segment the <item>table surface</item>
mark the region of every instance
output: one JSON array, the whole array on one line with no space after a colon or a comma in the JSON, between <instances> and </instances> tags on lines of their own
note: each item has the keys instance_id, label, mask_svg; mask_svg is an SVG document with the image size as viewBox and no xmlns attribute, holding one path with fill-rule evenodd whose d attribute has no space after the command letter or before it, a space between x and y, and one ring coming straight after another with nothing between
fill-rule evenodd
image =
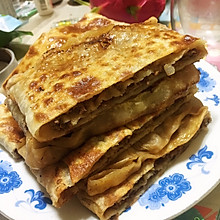
<instances>
[{"instance_id":1,"label":"table surface","mask_svg":"<svg viewBox=\"0 0 220 220\"><path fill-rule=\"evenodd\" d=\"M47 31L51 28L56 26L55 25L62 21L67 21L65 20L73 21L81 17L86 13L90 11L89 7L83 6L72 6L68 4L67 0L63 0L61 3L55 6L53 14L45 16L40 16L38 13L31 17L27 23L20 28L21 30L30 31L34 33L33 37L29 36L26 36L21 39L19 43L13 43L11 47L13 48L16 55L19 60L25 53L28 49L29 45L33 43L42 33ZM195 215L193 211L197 209L204 219L215 220L220 206L220 183L213 191L195 206L192 209L188 210L185 214L188 214L188 218L191 214L191 219L195 219ZM207 59L210 63L213 63L220 71L220 59L216 58L217 57L208 56ZM179 219L187 219L184 214L176 218ZM0 215L0 220L5 220L8 219ZM22 43L22 48L21 46Z\"/></svg>"}]
</instances>

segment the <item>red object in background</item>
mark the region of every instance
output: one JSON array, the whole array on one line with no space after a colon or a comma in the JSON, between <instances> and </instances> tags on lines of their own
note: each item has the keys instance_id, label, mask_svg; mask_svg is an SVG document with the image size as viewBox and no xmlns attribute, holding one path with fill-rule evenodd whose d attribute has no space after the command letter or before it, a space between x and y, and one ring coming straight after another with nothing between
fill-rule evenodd
<instances>
[{"instance_id":1,"label":"red object in background","mask_svg":"<svg viewBox=\"0 0 220 220\"><path fill-rule=\"evenodd\" d=\"M195 205L194 208L198 210L200 214L204 217L205 220L217 220L217 216L218 212L213 210L213 209L206 207L198 205Z\"/></svg>"},{"instance_id":2,"label":"red object in background","mask_svg":"<svg viewBox=\"0 0 220 220\"><path fill-rule=\"evenodd\" d=\"M129 23L142 22L146 20L152 16L154 16L158 18L165 8L166 0L90 0L90 3L92 8L97 7L98 9L98 13L99 13L109 18L119 21L121 21Z\"/></svg>"}]
</instances>

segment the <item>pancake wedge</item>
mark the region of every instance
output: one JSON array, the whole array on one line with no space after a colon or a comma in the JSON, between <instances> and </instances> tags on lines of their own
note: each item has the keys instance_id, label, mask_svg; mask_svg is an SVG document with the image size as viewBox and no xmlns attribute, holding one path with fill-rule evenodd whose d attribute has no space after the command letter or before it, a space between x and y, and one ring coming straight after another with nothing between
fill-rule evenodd
<instances>
[{"instance_id":1,"label":"pancake wedge","mask_svg":"<svg viewBox=\"0 0 220 220\"><path fill-rule=\"evenodd\" d=\"M23 73L13 72L6 81L3 86L4 91L11 104L9 108L17 121L24 131L29 131L34 138L41 142L45 142L69 133L74 129L90 121L102 113L102 111L112 108L115 104L122 102L121 98L127 94L131 95L128 88L141 81L147 76L153 74L157 75L165 71L168 76L172 75L177 71L203 57L206 53L203 41L188 35L184 36L177 33L158 23L154 17L145 22L136 24L126 25L111 24L110 30L97 36L92 37L80 43L74 43L62 49L54 48L48 50L40 56L37 55L37 60L33 67L29 68Z\"/></svg>"},{"instance_id":2,"label":"pancake wedge","mask_svg":"<svg viewBox=\"0 0 220 220\"><path fill-rule=\"evenodd\" d=\"M133 97L124 100L124 102L116 104L111 109L105 110L99 115L92 120L77 128L67 135L55 139L51 141L43 142L37 141L27 130L26 135L25 155L23 155L28 166L29 166L33 169L40 169L56 162L73 150L79 147L88 139L93 136L101 134L104 132L108 132L116 127L122 126L128 123L132 120L136 119L144 115L148 115L148 120L151 120L162 112L180 98L190 94L194 94L198 89L194 86L199 80L199 71L192 65L190 65L181 70L169 77L164 73L163 77L154 76L152 75L148 77L146 81L144 81L144 90L137 94L135 93L143 86L139 85L139 87L132 91ZM10 102L8 102L7 100L8 106L10 106Z\"/></svg>"},{"instance_id":3,"label":"pancake wedge","mask_svg":"<svg viewBox=\"0 0 220 220\"><path fill-rule=\"evenodd\" d=\"M117 156L110 165L106 166L98 172L92 175L87 179L78 185L79 189L77 195L83 205L84 205L96 214L101 219L111 219L119 216L122 212L133 204L168 167L176 157L182 153L189 145L191 139L196 135L197 135L203 125L206 125L210 118L206 107L200 107L197 111L186 116L185 113L176 115L176 121L174 122L173 117L168 117L164 123L152 132L148 134L139 141ZM166 132L165 132L164 128L171 125L174 130L170 129Z\"/></svg>"},{"instance_id":4,"label":"pancake wedge","mask_svg":"<svg viewBox=\"0 0 220 220\"><path fill-rule=\"evenodd\" d=\"M199 130L202 124L207 125L210 120L210 117L207 108L203 106L199 100L195 98L191 95L184 98L179 99L165 111L150 121L148 115L145 115L123 126L101 135L92 138L79 148L72 151L65 157L58 162L41 169L31 169L31 171L36 177L38 182L45 187L52 200L55 207L60 207L77 193L83 204L87 202L87 197L92 200L94 196L99 197L105 197L105 193L120 185L141 169L142 165L146 161L149 173L159 161L171 152L174 152L172 157L175 157L186 148L181 146L188 143ZM0 105L0 108L7 112L7 122L14 121L11 126L12 134L2 132L4 125L4 117L0 115L0 134L3 138L0 143L10 152L8 146L13 146L13 150L17 152L25 158L25 143L24 136L21 135L15 146L13 139L9 138L18 133L22 133L22 131L18 126L5 105ZM90 207L93 211L100 217L96 210ZM136 160L140 157L140 162L131 162ZM124 194L122 198L117 199L124 199ZM168 164L168 160L164 163ZM21 143L24 144L21 148Z\"/></svg>"}]
</instances>

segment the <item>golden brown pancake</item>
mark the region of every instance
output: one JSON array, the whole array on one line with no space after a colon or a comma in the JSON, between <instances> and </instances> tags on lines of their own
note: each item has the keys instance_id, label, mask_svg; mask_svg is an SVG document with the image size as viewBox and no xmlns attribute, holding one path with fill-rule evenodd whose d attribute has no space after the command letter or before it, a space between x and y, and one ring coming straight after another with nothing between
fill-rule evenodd
<instances>
[{"instance_id":1,"label":"golden brown pancake","mask_svg":"<svg viewBox=\"0 0 220 220\"><path fill-rule=\"evenodd\" d=\"M199 71L192 65L190 65L169 77L165 77L157 79L154 84L149 83L150 86L145 90L135 96L135 92L131 98L127 99L123 102L116 105L110 109L106 110L89 122L74 130L69 134L51 141L40 143L28 132L26 132L26 136L25 155L23 155L28 166L29 166L33 169L37 169L45 167L58 161L68 153L82 144L89 138L95 135L97 135L128 123L132 118L135 119L143 115L148 115L149 120L152 119L159 114L166 108L173 104L176 100L189 94L193 94L196 92L195 83L197 83L199 79ZM153 81L153 75L149 80ZM11 106L9 102L7 106Z\"/></svg>"},{"instance_id":2,"label":"golden brown pancake","mask_svg":"<svg viewBox=\"0 0 220 220\"><path fill-rule=\"evenodd\" d=\"M208 110L194 95L197 91L196 83L198 83L200 74L193 64L207 54L203 40L194 37L180 34L157 22L154 17L142 23L128 24L114 21L96 14L87 14L81 21L72 25L53 29L41 36L30 48L28 52L18 66L5 81L2 88L6 98L5 105L0 105L0 143L15 157L21 156L36 177L38 182L44 186L49 194L55 207L60 207L76 194L81 202L92 211L101 219L111 219L116 217L135 201L164 171L175 157L179 155L189 146L190 142L211 119Z\"/></svg>"},{"instance_id":3,"label":"golden brown pancake","mask_svg":"<svg viewBox=\"0 0 220 220\"><path fill-rule=\"evenodd\" d=\"M77 195L83 205L84 205L96 214L101 219L111 219L120 215L124 210L132 205L148 188L168 167L174 158L181 154L188 146L192 138L197 134L200 129L202 124L206 124L210 119L207 108L203 106L196 100L192 100L191 105L195 105L191 108L191 113L187 114L178 110L175 116L168 117L161 125L152 132L148 134L139 141L118 155L110 164L94 174L91 175L79 185L79 191Z\"/></svg>"},{"instance_id":4,"label":"golden brown pancake","mask_svg":"<svg viewBox=\"0 0 220 220\"><path fill-rule=\"evenodd\" d=\"M19 68L22 68L22 64L18 67L18 71L11 74L3 85L4 92L13 105L9 108L24 131L28 130L33 137L41 142L45 142L69 133L74 129L86 123L102 113L103 111L112 107L117 103L122 101L121 97L127 94L131 94L128 88L132 85L138 83L151 74L158 75L165 71L169 76L186 66L202 58L206 53L204 42L197 38L190 36L183 36L161 24L160 25L154 17L142 23L128 25L120 24L113 24L110 22L109 26L105 26L105 31L85 39L79 43L74 41L67 44L62 48L56 47L48 50L41 55L36 55L36 61L31 68L27 68L24 72L20 73ZM35 54L33 54L33 62L35 59ZM111 105L107 102L111 99ZM13 112L17 108L19 112ZM25 57L24 60L30 58Z\"/></svg>"},{"instance_id":5,"label":"golden brown pancake","mask_svg":"<svg viewBox=\"0 0 220 220\"><path fill-rule=\"evenodd\" d=\"M7 151L13 156L13 158L17 159L21 157L18 153L17 151L25 145L25 137L23 132L20 128L17 123L12 116L10 112L4 104L1 104L0 107L0 144L4 146Z\"/></svg>"},{"instance_id":6,"label":"golden brown pancake","mask_svg":"<svg viewBox=\"0 0 220 220\"><path fill-rule=\"evenodd\" d=\"M125 126L123 126L101 135L92 138L79 148L72 151L68 155L58 162L42 169L35 170L30 169L36 177L39 183L45 187L51 198L54 206L61 207L67 201L71 199L73 195L82 190L82 186L87 181L87 189L83 189L86 192L91 196L102 194L110 188L120 185L123 182L131 175L141 169L142 164L149 160L148 168L152 169L155 161L177 148L188 142L200 128L202 122L210 119L208 114L207 107L202 106L201 102L191 95L177 101L164 112L151 120L147 114L136 120L129 123ZM7 112L7 125L11 121L15 122L10 125L11 133L6 133L2 132L4 125L5 116L0 115L0 134L2 137L1 142L4 147L10 151L8 146L13 146L13 150L17 152L25 158L25 143L24 136L21 135L15 143L10 137L23 132L16 123L5 105L0 105L0 108ZM19 146L22 142L23 147ZM82 193L79 193L80 198Z\"/></svg>"}]
</instances>

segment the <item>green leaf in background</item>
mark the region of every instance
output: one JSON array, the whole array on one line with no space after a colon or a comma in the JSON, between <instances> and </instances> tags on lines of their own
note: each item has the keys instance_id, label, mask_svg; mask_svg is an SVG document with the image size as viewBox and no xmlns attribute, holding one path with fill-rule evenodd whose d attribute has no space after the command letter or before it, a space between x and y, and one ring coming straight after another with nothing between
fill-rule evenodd
<instances>
[{"instance_id":1,"label":"green leaf in background","mask_svg":"<svg viewBox=\"0 0 220 220\"><path fill-rule=\"evenodd\" d=\"M220 208L217 216L216 219L216 220L220 220Z\"/></svg>"},{"instance_id":2,"label":"green leaf in background","mask_svg":"<svg viewBox=\"0 0 220 220\"><path fill-rule=\"evenodd\" d=\"M90 6L90 3L83 0L73 0L80 5L83 5Z\"/></svg>"},{"instance_id":3,"label":"green leaf in background","mask_svg":"<svg viewBox=\"0 0 220 220\"><path fill-rule=\"evenodd\" d=\"M14 39L18 37L20 37L24 35L29 35L33 36L33 33L28 31L23 31L13 30L15 31L8 32L0 31L0 47L2 47L6 46Z\"/></svg>"},{"instance_id":4,"label":"green leaf in background","mask_svg":"<svg viewBox=\"0 0 220 220\"><path fill-rule=\"evenodd\" d=\"M131 15L136 19L137 19L137 13L140 8L141 7L135 6L130 6L126 8L127 13Z\"/></svg>"}]
</instances>

